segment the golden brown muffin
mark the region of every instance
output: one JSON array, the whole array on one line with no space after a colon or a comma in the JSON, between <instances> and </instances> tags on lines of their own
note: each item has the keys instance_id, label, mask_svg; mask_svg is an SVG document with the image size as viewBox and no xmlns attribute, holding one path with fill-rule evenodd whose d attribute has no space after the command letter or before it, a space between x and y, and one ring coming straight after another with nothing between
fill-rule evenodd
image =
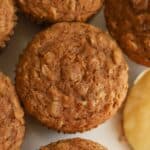
<instances>
[{"instance_id":1,"label":"golden brown muffin","mask_svg":"<svg viewBox=\"0 0 150 150\"><path fill-rule=\"evenodd\" d=\"M25 13L34 18L38 21L54 22L73 21L86 21L88 18L97 13L98 10L102 7L103 1L104 0L33 0L17 0L20 7Z\"/></svg>"},{"instance_id":2,"label":"golden brown muffin","mask_svg":"<svg viewBox=\"0 0 150 150\"><path fill-rule=\"evenodd\" d=\"M130 58L138 63L148 66L150 66L150 0L106 0L105 13L107 25L109 30L111 34L118 42L123 51L127 54Z\"/></svg>"},{"instance_id":3,"label":"golden brown muffin","mask_svg":"<svg viewBox=\"0 0 150 150\"><path fill-rule=\"evenodd\" d=\"M5 47L5 42L9 40L10 35L13 33L13 29L16 23L15 9L14 2L13 0L0 0L0 48L3 47Z\"/></svg>"},{"instance_id":4,"label":"golden brown muffin","mask_svg":"<svg viewBox=\"0 0 150 150\"><path fill-rule=\"evenodd\" d=\"M88 130L97 126L101 123L110 118L118 109L122 103L126 95L128 86L128 68L120 50L116 44L108 35L97 28L87 24L81 23L58 23L38 34L36 36L28 46L21 57L17 68L16 81L16 88L21 100L23 101L25 109L33 116L37 118L41 122L48 127L60 131L72 133L78 131L82 132Z\"/></svg>"},{"instance_id":5,"label":"golden brown muffin","mask_svg":"<svg viewBox=\"0 0 150 150\"><path fill-rule=\"evenodd\" d=\"M80 149L85 150L108 150L99 144L92 141L79 138L73 138L75 139L70 139L58 141L59 142L52 143L44 147L40 147L42 148L39 150L82 150Z\"/></svg>"},{"instance_id":6,"label":"golden brown muffin","mask_svg":"<svg viewBox=\"0 0 150 150\"><path fill-rule=\"evenodd\" d=\"M19 150L23 140L25 130L24 119L24 114L22 109L19 103L16 93L15 89L10 80L10 79L1 73L0 74L0 150Z\"/></svg>"}]
</instances>

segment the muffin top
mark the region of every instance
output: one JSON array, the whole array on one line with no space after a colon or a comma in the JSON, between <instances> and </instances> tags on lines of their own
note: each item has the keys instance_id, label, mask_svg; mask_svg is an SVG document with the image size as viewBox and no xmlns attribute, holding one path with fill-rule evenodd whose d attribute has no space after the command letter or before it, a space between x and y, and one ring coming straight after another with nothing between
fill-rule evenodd
<instances>
[{"instance_id":1,"label":"muffin top","mask_svg":"<svg viewBox=\"0 0 150 150\"><path fill-rule=\"evenodd\" d=\"M63 140L53 143L41 148L40 150L82 150L80 149L85 150L108 150L99 144L92 141L79 138L73 138L75 139L71 139Z\"/></svg>"},{"instance_id":2,"label":"muffin top","mask_svg":"<svg viewBox=\"0 0 150 150\"><path fill-rule=\"evenodd\" d=\"M22 109L18 101L15 90L9 78L4 75L1 72L0 74L0 149L3 150L17 150L19 149L23 139L24 135L25 128L24 125L24 114Z\"/></svg>"},{"instance_id":3,"label":"muffin top","mask_svg":"<svg viewBox=\"0 0 150 150\"><path fill-rule=\"evenodd\" d=\"M13 29L15 25L16 19L15 12L14 1L12 0L0 0L0 48L5 46L5 41L9 40L9 36L13 33Z\"/></svg>"},{"instance_id":4,"label":"muffin top","mask_svg":"<svg viewBox=\"0 0 150 150\"><path fill-rule=\"evenodd\" d=\"M148 66L150 66L150 0L106 0L105 13L107 25L109 30L111 34L118 42L120 46L130 58L138 63Z\"/></svg>"},{"instance_id":5,"label":"muffin top","mask_svg":"<svg viewBox=\"0 0 150 150\"><path fill-rule=\"evenodd\" d=\"M16 83L17 91L25 107L28 112L50 128L53 128L59 131L68 132L70 133L80 131L80 132L91 129L112 116L117 110L126 96L128 84L128 68L120 50L116 44L108 35L97 28L83 23L58 23L38 34L36 36L28 46L21 57L17 68Z\"/></svg>"},{"instance_id":6,"label":"muffin top","mask_svg":"<svg viewBox=\"0 0 150 150\"><path fill-rule=\"evenodd\" d=\"M103 2L103 0L62 0L22 0L18 0L18 3L22 10L26 13L34 18L39 21L57 22L68 21L85 21L90 17L96 13L102 6Z\"/></svg>"}]
</instances>

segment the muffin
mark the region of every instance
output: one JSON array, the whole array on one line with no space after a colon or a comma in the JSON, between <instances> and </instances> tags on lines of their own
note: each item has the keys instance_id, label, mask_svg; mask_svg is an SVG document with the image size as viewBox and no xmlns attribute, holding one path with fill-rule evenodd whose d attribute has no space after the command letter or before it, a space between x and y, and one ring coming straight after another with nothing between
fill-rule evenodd
<instances>
[{"instance_id":1,"label":"muffin","mask_svg":"<svg viewBox=\"0 0 150 150\"><path fill-rule=\"evenodd\" d=\"M105 15L108 29L111 34L117 41L124 52L134 61L140 64L150 67L150 1L148 0L106 0L105 11Z\"/></svg>"},{"instance_id":2,"label":"muffin","mask_svg":"<svg viewBox=\"0 0 150 150\"><path fill-rule=\"evenodd\" d=\"M42 148L39 150L74 150L72 149L79 150L83 149L86 150L108 150L99 144L92 141L79 138L73 138L75 139L70 139L58 141L59 142L52 143L44 147L40 147Z\"/></svg>"},{"instance_id":3,"label":"muffin","mask_svg":"<svg viewBox=\"0 0 150 150\"><path fill-rule=\"evenodd\" d=\"M32 41L28 46L20 58L16 73L16 88L19 96L22 101L27 112L36 118L45 125L50 128L63 132L71 133L78 132L82 132L98 126L98 125L111 117L118 109L125 98L128 86L128 68L120 50L114 41L105 33L93 26L82 23L58 23L36 35Z\"/></svg>"},{"instance_id":4,"label":"muffin","mask_svg":"<svg viewBox=\"0 0 150 150\"><path fill-rule=\"evenodd\" d=\"M23 140L25 130L24 119L24 114L22 109L19 103L18 98L16 94L15 89L10 80L10 79L1 73L0 74L0 150L19 150L22 142Z\"/></svg>"},{"instance_id":5,"label":"muffin","mask_svg":"<svg viewBox=\"0 0 150 150\"><path fill-rule=\"evenodd\" d=\"M70 22L75 21L85 21L92 16L97 13L100 8L102 7L103 1L104 0L93 0L95 1L87 0L46 0L23 0L17 0L18 2L18 4L23 12L30 16L34 19L41 22L41 21L48 22L61 22L66 21Z\"/></svg>"},{"instance_id":6,"label":"muffin","mask_svg":"<svg viewBox=\"0 0 150 150\"><path fill-rule=\"evenodd\" d=\"M16 23L16 19L15 10L14 1L12 0L0 0L0 48L5 47L5 42L9 40L11 34L13 33L13 29Z\"/></svg>"}]
</instances>

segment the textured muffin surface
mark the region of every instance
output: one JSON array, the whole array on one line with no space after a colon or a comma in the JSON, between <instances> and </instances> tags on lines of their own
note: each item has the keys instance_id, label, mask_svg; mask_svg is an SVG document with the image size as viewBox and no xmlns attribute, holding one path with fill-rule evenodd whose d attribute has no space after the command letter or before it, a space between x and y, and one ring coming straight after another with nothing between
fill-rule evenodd
<instances>
[{"instance_id":1,"label":"textured muffin surface","mask_svg":"<svg viewBox=\"0 0 150 150\"><path fill-rule=\"evenodd\" d=\"M59 131L68 132L75 132L88 130L96 126L112 116L120 106L126 95L128 85L127 81L128 79L127 66L119 48L117 46L115 42L106 34L94 27L83 23L59 23L38 34L29 45L21 57L17 68L16 83L17 91L25 107L28 112L50 128L53 128Z\"/></svg>"},{"instance_id":2,"label":"textured muffin surface","mask_svg":"<svg viewBox=\"0 0 150 150\"><path fill-rule=\"evenodd\" d=\"M23 118L24 114L22 108L21 108L17 98L15 90L10 80L5 76L1 73L0 74L0 150L19 150L24 136L25 127L24 126L24 120Z\"/></svg>"},{"instance_id":3,"label":"textured muffin surface","mask_svg":"<svg viewBox=\"0 0 150 150\"><path fill-rule=\"evenodd\" d=\"M74 138L76 139L71 139L63 140L53 143L41 148L40 150L108 150L99 144L92 141L78 138Z\"/></svg>"},{"instance_id":4,"label":"textured muffin surface","mask_svg":"<svg viewBox=\"0 0 150 150\"><path fill-rule=\"evenodd\" d=\"M148 66L150 66L150 0L106 0L105 13L107 25L109 30L111 34L118 42L120 46L130 58L138 63Z\"/></svg>"},{"instance_id":5,"label":"textured muffin surface","mask_svg":"<svg viewBox=\"0 0 150 150\"><path fill-rule=\"evenodd\" d=\"M8 39L9 41L9 36L13 33L13 29L15 25L16 19L15 12L14 1L12 0L0 0L0 47L4 47L5 45L5 43Z\"/></svg>"},{"instance_id":6,"label":"textured muffin surface","mask_svg":"<svg viewBox=\"0 0 150 150\"><path fill-rule=\"evenodd\" d=\"M104 0L41 0L18 0L19 5L24 12L40 21L48 21L53 22L72 21L86 21L88 18L97 13L98 10L102 7L103 1Z\"/></svg>"}]
</instances>

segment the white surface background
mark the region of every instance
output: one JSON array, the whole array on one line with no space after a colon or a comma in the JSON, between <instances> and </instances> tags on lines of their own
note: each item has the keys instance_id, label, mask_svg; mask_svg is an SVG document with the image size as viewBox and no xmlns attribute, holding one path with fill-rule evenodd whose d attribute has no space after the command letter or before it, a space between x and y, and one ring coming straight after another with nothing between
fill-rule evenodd
<instances>
[{"instance_id":1,"label":"white surface background","mask_svg":"<svg viewBox=\"0 0 150 150\"><path fill-rule=\"evenodd\" d=\"M26 132L25 139L23 143L22 148L21 150L38 150L40 146L47 144L51 142L59 140L64 138L81 137L82 137L93 140L102 144L108 148L110 150L129 150L129 148L125 142L124 141L120 141L119 138L121 135L121 122L120 115L118 112L118 114L108 121L97 128L92 130L91 131L80 134L65 134L54 132L56 131L49 130L41 125L40 123L26 115ZM43 27L32 22L28 19L20 15L18 18L18 23L15 29L15 33L14 35L8 43L8 45L3 51L3 52L0 56L0 70L7 74L8 75L13 79L14 79L15 73L15 67L18 61L18 57L26 46L27 44L38 31L42 30ZM127 58L126 58L129 64L130 71L129 72L129 79L130 85L131 85L138 74L146 68L142 66L136 64ZM90 23L98 27L100 27L104 30L106 30L105 22L104 20L103 13L100 13L90 20Z\"/></svg>"}]
</instances>

